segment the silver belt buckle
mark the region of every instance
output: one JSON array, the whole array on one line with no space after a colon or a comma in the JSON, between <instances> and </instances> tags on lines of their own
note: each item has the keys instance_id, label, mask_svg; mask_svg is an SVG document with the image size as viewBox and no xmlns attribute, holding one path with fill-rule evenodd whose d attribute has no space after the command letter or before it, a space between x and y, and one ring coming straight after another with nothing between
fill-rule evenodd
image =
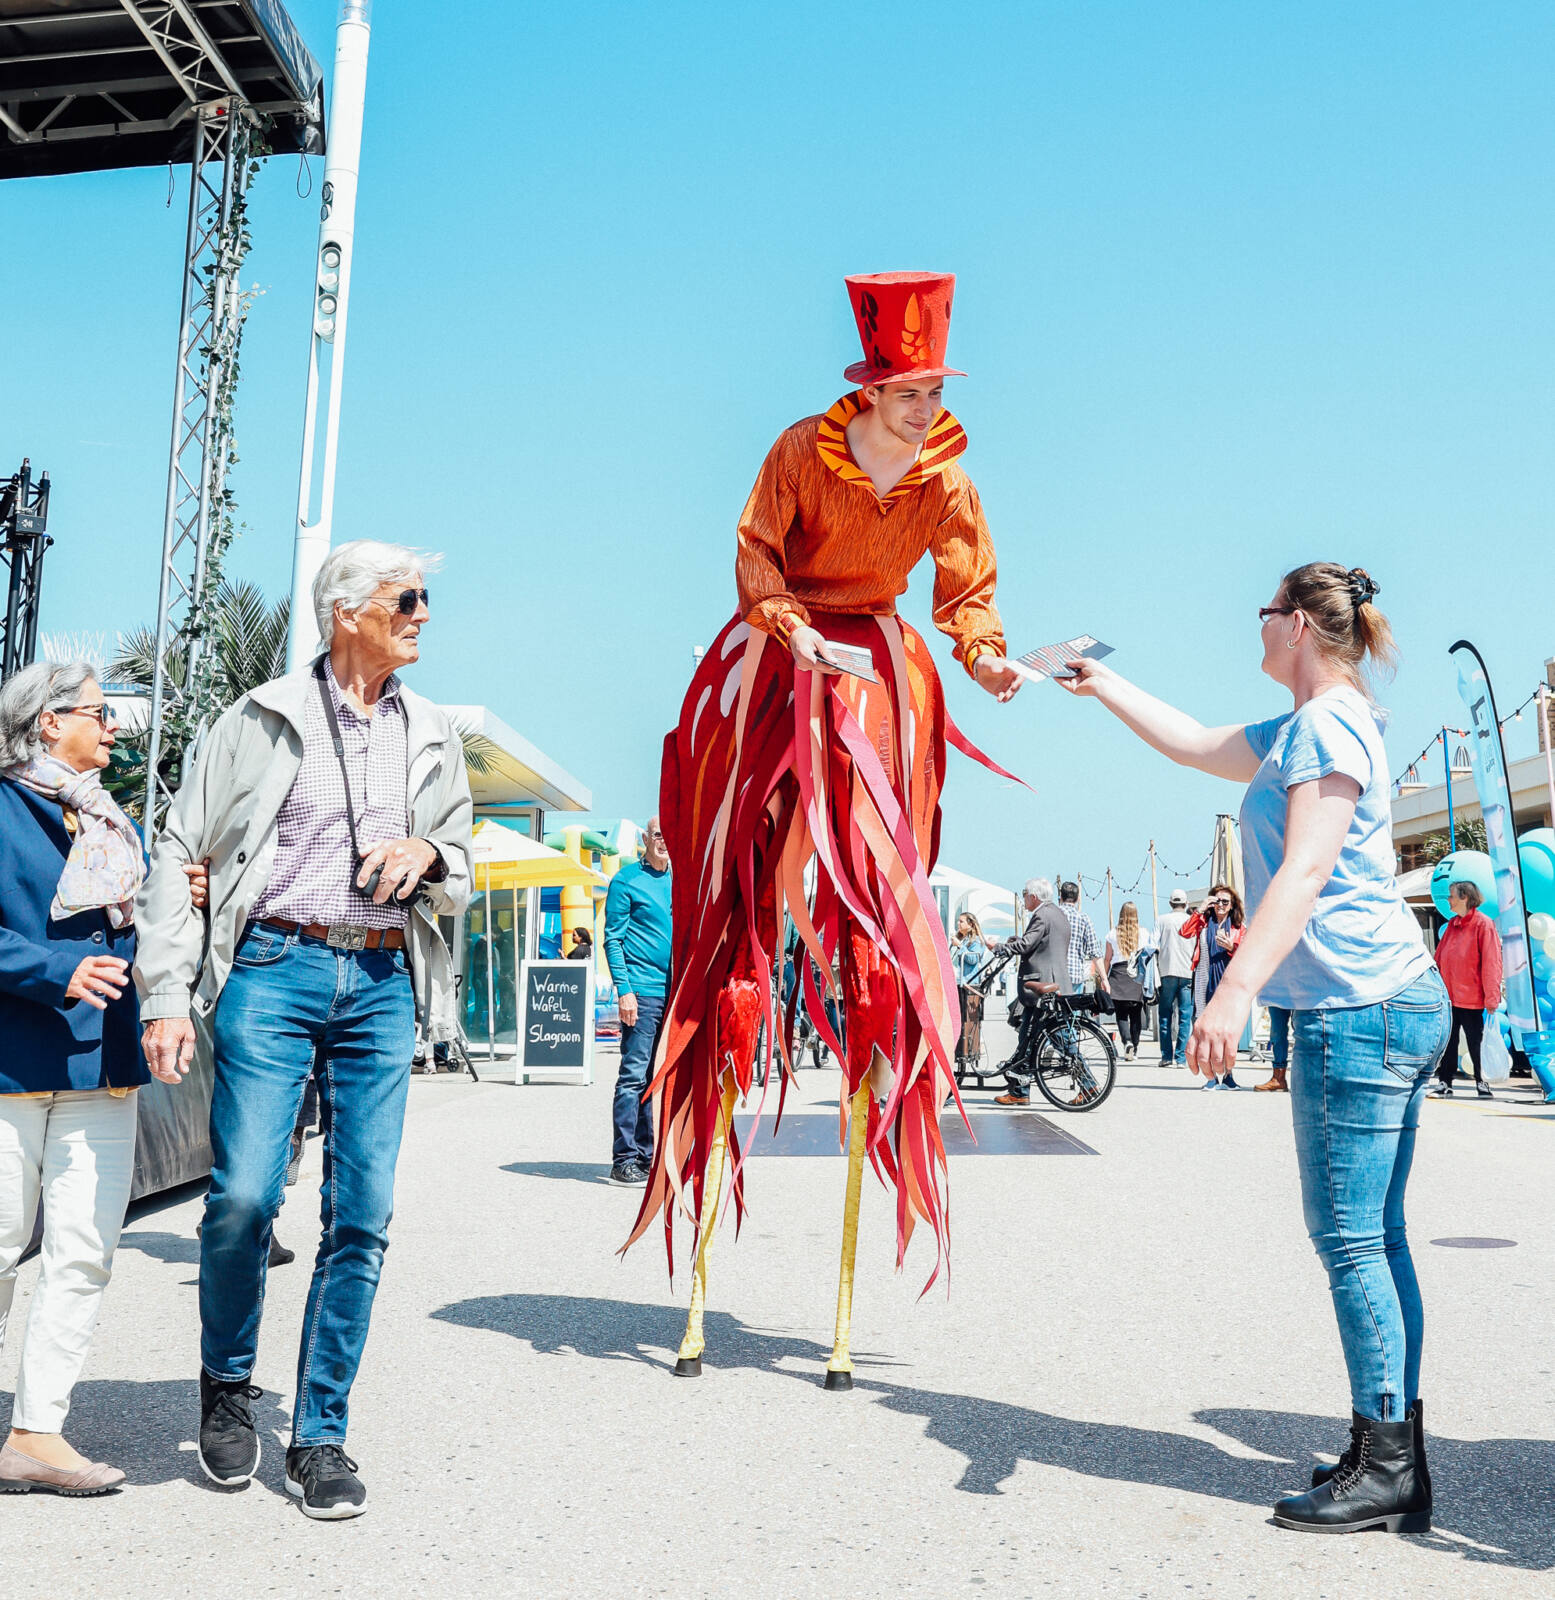
<instances>
[{"instance_id":1,"label":"silver belt buckle","mask_svg":"<svg viewBox=\"0 0 1555 1600\"><path fill-rule=\"evenodd\" d=\"M369 930L360 925L328 925L326 940L328 946L347 951L363 951L366 947Z\"/></svg>"}]
</instances>

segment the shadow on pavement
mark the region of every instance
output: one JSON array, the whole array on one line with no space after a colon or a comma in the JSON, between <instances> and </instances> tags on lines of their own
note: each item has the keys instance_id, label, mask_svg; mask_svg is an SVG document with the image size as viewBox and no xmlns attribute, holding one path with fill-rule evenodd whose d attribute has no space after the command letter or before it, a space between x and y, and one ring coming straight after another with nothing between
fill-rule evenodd
<instances>
[{"instance_id":1,"label":"shadow on pavement","mask_svg":"<svg viewBox=\"0 0 1555 1600\"><path fill-rule=\"evenodd\" d=\"M82 1381L73 1392L68 1433L71 1443L90 1459L107 1461L125 1472L129 1486L147 1486L185 1480L218 1495L244 1492L220 1488L205 1477L193 1446L200 1424L199 1382L197 1378L138 1382L118 1380ZM254 1404L254 1420L262 1444L257 1482L284 1498L284 1454L291 1427L290 1416L275 1395L267 1391Z\"/></svg>"},{"instance_id":2,"label":"shadow on pavement","mask_svg":"<svg viewBox=\"0 0 1555 1600\"><path fill-rule=\"evenodd\" d=\"M668 1372L685 1330L686 1312L679 1306L639 1304L599 1298L510 1293L458 1302L432 1313L433 1319L464 1327L504 1333L529 1343L539 1354L552 1355L572 1352L589 1359L638 1361ZM833 1353L830 1345L808 1339L747 1328L728 1312L709 1311L705 1314L706 1362L710 1368L779 1371L787 1360L824 1364ZM856 1350L852 1356L858 1369L889 1367L897 1363Z\"/></svg>"},{"instance_id":3,"label":"shadow on pavement","mask_svg":"<svg viewBox=\"0 0 1555 1600\"><path fill-rule=\"evenodd\" d=\"M138 1230L121 1233L120 1248L135 1249L165 1263L176 1264L199 1265L201 1250L198 1238L157 1231Z\"/></svg>"},{"instance_id":4,"label":"shadow on pavement","mask_svg":"<svg viewBox=\"0 0 1555 1600\"><path fill-rule=\"evenodd\" d=\"M516 1162L502 1166L499 1170L517 1175L600 1184L607 1184L611 1168L609 1163L546 1161Z\"/></svg>"},{"instance_id":5,"label":"shadow on pavement","mask_svg":"<svg viewBox=\"0 0 1555 1600\"><path fill-rule=\"evenodd\" d=\"M984 1398L912 1388L869 1376L867 1369L893 1363L856 1355L856 1388L895 1412L924 1419L926 1436L964 1456L966 1464L958 1490L993 1496L1024 1461L1112 1481L1137 1483L1267 1507L1283 1495L1306 1489L1311 1466L1335 1455L1347 1436L1348 1420L1257 1410L1202 1410L1194 1419L1273 1459L1248 1459L1207 1440L1173 1432L1073 1419ZM1532 1439L1457 1440L1432 1434L1428 1435L1436 1501L1436 1532L1416 1539L1423 1546L1473 1562L1535 1570L1555 1569L1555 1441ZM512 1335L542 1354L574 1353L589 1359L634 1360L665 1370L683 1332L684 1313L679 1307L560 1295L511 1294L457 1302L432 1314L440 1322ZM708 1312L706 1363L712 1368L758 1370L815 1383L814 1376L783 1366L791 1360L823 1364L831 1349L815 1341L748 1328L728 1313Z\"/></svg>"}]
</instances>

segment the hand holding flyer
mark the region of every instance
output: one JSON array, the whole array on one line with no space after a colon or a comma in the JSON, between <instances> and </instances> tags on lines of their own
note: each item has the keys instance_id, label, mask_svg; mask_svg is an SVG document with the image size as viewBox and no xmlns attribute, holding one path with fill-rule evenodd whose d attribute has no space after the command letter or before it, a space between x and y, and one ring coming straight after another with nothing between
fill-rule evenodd
<instances>
[{"instance_id":1,"label":"hand holding flyer","mask_svg":"<svg viewBox=\"0 0 1555 1600\"><path fill-rule=\"evenodd\" d=\"M1038 648L1017 658L1010 658L1009 664L1012 669L1036 683L1048 678L1061 679L1072 678L1076 676L1064 663L1077 659L1100 659L1112 653L1112 648L1087 634L1069 640Z\"/></svg>"},{"instance_id":2,"label":"hand holding flyer","mask_svg":"<svg viewBox=\"0 0 1555 1600\"><path fill-rule=\"evenodd\" d=\"M821 666L852 676L870 683L878 682L871 654L867 649L830 640L824 640L819 655Z\"/></svg>"}]
</instances>

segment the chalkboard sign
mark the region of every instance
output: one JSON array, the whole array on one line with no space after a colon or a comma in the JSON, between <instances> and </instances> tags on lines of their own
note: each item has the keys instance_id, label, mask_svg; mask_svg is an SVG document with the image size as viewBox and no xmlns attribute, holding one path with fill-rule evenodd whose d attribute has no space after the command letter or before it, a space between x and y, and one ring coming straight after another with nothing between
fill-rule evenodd
<instances>
[{"instance_id":1,"label":"chalkboard sign","mask_svg":"<svg viewBox=\"0 0 1555 1600\"><path fill-rule=\"evenodd\" d=\"M576 1078L585 1084L593 1081L594 965L589 961L549 959L521 963L521 996L517 1070L519 1083L527 1083L532 1075Z\"/></svg>"}]
</instances>

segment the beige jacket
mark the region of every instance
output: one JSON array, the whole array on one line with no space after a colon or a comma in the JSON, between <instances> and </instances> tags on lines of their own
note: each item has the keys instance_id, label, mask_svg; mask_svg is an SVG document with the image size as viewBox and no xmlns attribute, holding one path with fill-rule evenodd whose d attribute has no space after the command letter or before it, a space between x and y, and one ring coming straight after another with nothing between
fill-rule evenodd
<instances>
[{"instance_id":1,"label":"beige jacket","mask_svg":"<svg viewBox=\"0 0 1555 1600\"><path fill-rule=\"evenodd\" d=\"M142 1021L212 1015L250 911L268 882L277 846L277 816L301 768L305 711L312 666L259 686L224 714L209 733L154 843L148 874L134 904L138 941L134 972ZM442 709L402 686L408 737L408 806L411 834L437 846L448 869L444 882L423 884L412 899L406 949L422 1033L437 1041L451 1036L454 1011L452 959L434 918L462 912L470 895L472 807L460 740ZM183 864L204 859L211 861L208 914L191 908Z\"/></svg>"}]
</instances>

